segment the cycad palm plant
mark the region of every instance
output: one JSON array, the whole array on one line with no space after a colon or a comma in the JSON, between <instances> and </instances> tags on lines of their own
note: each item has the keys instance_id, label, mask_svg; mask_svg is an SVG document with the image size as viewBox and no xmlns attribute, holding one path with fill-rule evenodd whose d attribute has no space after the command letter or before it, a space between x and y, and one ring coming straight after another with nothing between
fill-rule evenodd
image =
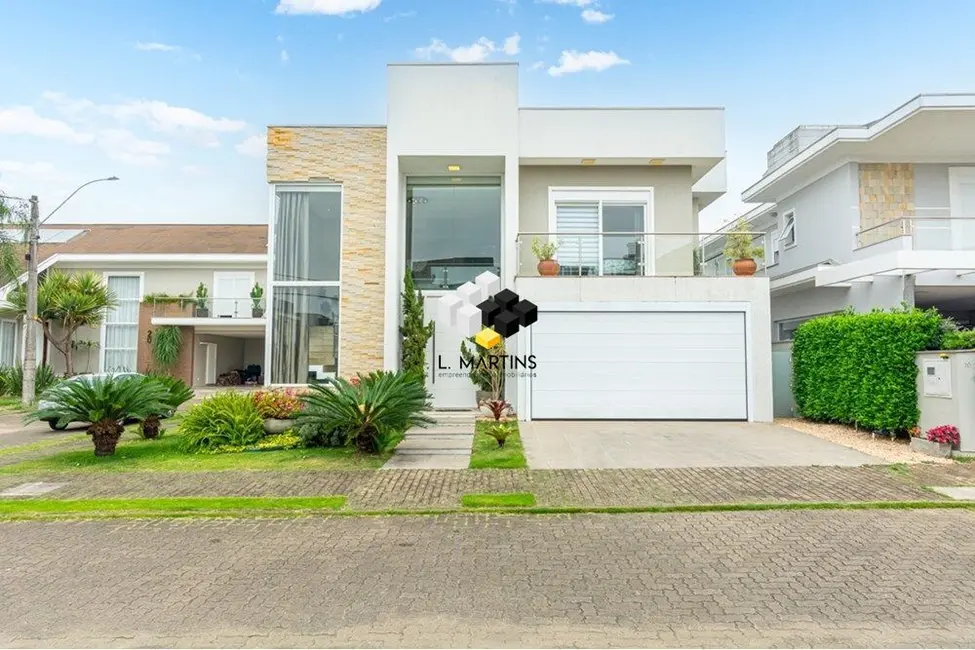
<instances>
[{"instance_id":1,"label":"cycad palm plant","mask_svg":"<svg viewBox=\"0 0 975 650\"><path fill-rule=\"evenodd\" d=\"M166 406L166 410L158 413L154 413L143 419L140 428L140 434L147 439L159 438L161 426L161 417L173 415L179 407L194 396L193 390L181 379L171 376L159 375L146 378L146 383L157 383L165 389L167 395L163 400Z\"/></svg>"},{"instance_id":2,"label":"cycad palm plant","mask_svg":"<svg viewBox=\"0 0 975 650\"><path fill-rule=\"evenodd\" d=\"M359 376L358 386L344 379L336 379L332 385L312 385L309 393L301 397L306 405L298 417L298 423L316 426L321 431L342 431L347 445L353 445L360 451L368 453L382 453L394 447L410 427L431 425L435 421L424 413L430 406L430 397L421 380L407 372L397 373L381 371Z\"/></svg>"},{"instance_id":3,"label":"cycad palm plant","mask_svg":"<svg viewBox=\"0 0 975 650\"><path fill-rule=\"evenodd\" d=\"M167 408L168 391L159 383L139 376L116 378L109 376L75 380L62 383L45 392L41 398L45 406L36 410L28 415L28 421L41 420L55 420L59 425L71 422L89 422L88 433L92 436L96 456L113 455L124 428L122 423L127 419L143 420L153 414L164 412Z\"/></svg>"}]
</instances>

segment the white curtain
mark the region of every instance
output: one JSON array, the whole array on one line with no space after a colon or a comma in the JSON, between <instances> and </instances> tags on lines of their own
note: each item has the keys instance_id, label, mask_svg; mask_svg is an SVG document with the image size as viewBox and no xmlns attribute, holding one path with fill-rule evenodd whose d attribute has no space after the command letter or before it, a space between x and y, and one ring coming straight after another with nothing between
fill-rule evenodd
<instances>
[{"instance_id":1,"label":"white curtain","mask_svg":"<svg viewBox=\"0 0 975 650\"><path fill-rule=\"evenodd\" d=\"M107 286L115 295L118 301L118 306L107 313L105 321L105 336L103 372L135 372L137 364L140 277L136 276L109 276Z\"/></svg>"},{"instance_id":2,"label":"white curtain","mask_svg":"<svg viewBox=\"0 0 975 650\"><path fill-rule=\"evenodd\" d=\"M17 360L17 323L13 321L5 321L0 322L0 366L5 367L13 366Z\"/></svg>"},{"instance_id":3,"label":"white curtain","mask_svg":"<svg viewBox=\"0 0 975 650\"><path fill-rule=\"evenodd\" d=\"M274 264L274 281L299 281L309 279L310 248L312 244L309 234L310 226L310 207L309 194L302 192L280 192L278 196L278 203L275 227Z\"/></svg>"}]
</instances>

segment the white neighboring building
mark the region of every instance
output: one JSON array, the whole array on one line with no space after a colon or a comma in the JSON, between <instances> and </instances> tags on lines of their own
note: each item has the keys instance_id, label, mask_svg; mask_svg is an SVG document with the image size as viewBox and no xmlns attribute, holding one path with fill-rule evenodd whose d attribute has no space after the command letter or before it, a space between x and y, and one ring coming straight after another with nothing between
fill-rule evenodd
<instances>
[{"instance_id":1,"label":"white neighboring building","mask_svg":"<svg viewBox=\"0 0 975 650\"><path fill-rule=\"evenodd\" d=\"M386 126L271 126L268 132L268 178L271 194L269 263L268 383L288 384L400 365L400 294L406 267L425 293L431 319L439 297L487 270L501 276L503 286L538 305L538 321L507 340L509 356L534 360L534 375L509 380L508 396L523 419L722 419L768 421L772 412L768 282L766 278L699 277L696 273L699 240L698 211L726 191L724 113L720 108L533 108L520 106L517 64L411 64L388 66ZM459 366L460 333L439 324L430 346L428 383L438 408L471 408L475 389ZM558 242L561 277L539 277L530 244L536 238ZM336 339L334 347L322 343L326 333Z\"/></svg>"}]
</instances>

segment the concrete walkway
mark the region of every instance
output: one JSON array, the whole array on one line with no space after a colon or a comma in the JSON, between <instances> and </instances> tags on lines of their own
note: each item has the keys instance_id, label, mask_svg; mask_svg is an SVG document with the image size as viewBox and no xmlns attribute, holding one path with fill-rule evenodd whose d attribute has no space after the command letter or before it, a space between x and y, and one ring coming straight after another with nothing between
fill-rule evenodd
<instances>
[{"instance_id":1,"label":"concrete walkway","mask_svg":"<svg viewBox=\"0 0 975 650\"><path fill-rule=\"evenodd\" d=\"M381 469L467 469L469 464L474 434L476 412L472 411L437 411L429 414L438 421L434 427L411 429L397 448L393 457Z\"/></svg>"},{"instance_id":2,"label":"concrete walkway","mask_svg":"<svg viewBox=\"0 0 975 650\"><path fill-rule=\"evenodd\" d=\"M867 464L884 464L883 460L786 427L767 423L689 421L675 422L643 421L535 421L520 423L520 431L529 466L534 469L589 469L818 466L857 466Z\"/></svg>"}]
</instances>

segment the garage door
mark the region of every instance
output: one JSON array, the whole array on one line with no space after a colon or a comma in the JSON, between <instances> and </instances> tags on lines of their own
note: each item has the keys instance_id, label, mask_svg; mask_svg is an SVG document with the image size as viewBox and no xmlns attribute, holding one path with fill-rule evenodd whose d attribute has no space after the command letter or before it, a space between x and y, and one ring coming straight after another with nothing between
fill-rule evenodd
<instances>
[{"instance_id":1,"label":"garage door","mask_svg":"<svg viewBox=\"0 0 975 650\"><path fill-rule=\"evenodd\" d=\"M533 419L747 419L746 358L744 314L720 312L544 312L530 330L537 366L531 382L531 410Z\"/></svg>"}]
</instances>

